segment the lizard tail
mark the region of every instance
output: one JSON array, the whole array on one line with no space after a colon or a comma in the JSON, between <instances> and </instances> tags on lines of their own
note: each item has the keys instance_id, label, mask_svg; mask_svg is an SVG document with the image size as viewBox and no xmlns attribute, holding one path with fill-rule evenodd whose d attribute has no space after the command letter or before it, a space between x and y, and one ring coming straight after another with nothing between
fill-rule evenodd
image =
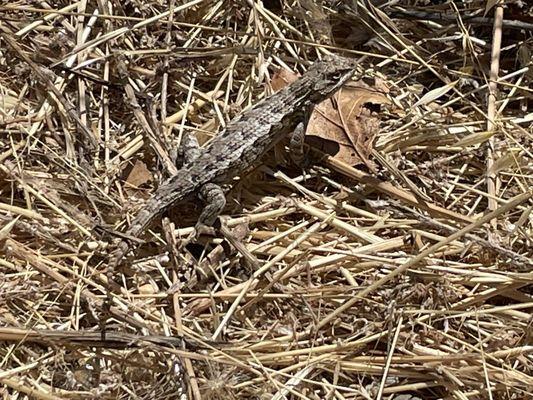
<instances>
[{"instance_id":1,"label":"lizard tail","mask_svg":"<svg viewBox=\"0 0 533 400\"><path fill-rule=\"evenodd\" d=\"M144 207L133 220L130 227L125 233L126 237L136 238L160 215L173 204L182 200L191 194L199 186L197 182L193 182L187 179L189 172L181 169L178 173L169 179L157 189L156 194L147 203ZM130 243L123 239L112 253L108 265L112 270L119 265L122 259L128 252L130 248Z\"/></svg>"}]
</instances>

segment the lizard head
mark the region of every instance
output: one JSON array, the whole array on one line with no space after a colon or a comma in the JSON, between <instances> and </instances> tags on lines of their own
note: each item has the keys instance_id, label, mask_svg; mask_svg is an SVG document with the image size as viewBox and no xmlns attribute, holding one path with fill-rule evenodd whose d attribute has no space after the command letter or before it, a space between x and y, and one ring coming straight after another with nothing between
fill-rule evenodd
<instances>
[{"instance_id":1,"label":"lizard head","mask_svg":"<svg viewBox=\"0 0 533 400\"><path fill-rule=\"evenodd\" d=\"M319 102L327 98L333 94L349 80L355 71L358 64L358 60L332 55L328 55L321 61L315 62L311 68L309 69L315 71L315 81L314 90L312 96L312 101Z\"/></svg>"}]
</instances>

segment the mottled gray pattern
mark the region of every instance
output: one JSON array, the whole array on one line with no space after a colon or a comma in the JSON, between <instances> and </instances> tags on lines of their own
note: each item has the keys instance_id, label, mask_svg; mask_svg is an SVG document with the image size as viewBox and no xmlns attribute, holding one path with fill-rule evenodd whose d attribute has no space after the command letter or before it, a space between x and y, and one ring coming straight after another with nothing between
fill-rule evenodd
<instances>
[{"instance_id":1,"label":"mottled gray pattern","mask_svg":"<svg viewBox=\"0 0 533 400\"><path fill-rule=\"evenodd\" d=\"M356 67L356 60L333 56L329 56L321 62L317 62L300 78L278 92L264 99L229 122L225 130L219 133L214 140L192 160L159 187L153 196L134 219L126 235L136 237L142 234L149 225L169 207L198 195L203 185L229 183L236 176L254 164L270 149L284 137L294 130L299 123L310 114L312 107L335 93L352 75ZM122 241L111 255L109 266L114 269L128 251L129 245L126 241Z\"/></svg>"}]
</instances>

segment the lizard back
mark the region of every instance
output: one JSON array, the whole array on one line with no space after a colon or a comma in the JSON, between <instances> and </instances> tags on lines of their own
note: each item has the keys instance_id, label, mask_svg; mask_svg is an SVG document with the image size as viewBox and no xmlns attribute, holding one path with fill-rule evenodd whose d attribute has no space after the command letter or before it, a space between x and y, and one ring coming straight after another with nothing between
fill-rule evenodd
<instances>
[{"instance_id":1,"label":"lizard back","mask_svg":"<svg viewBox=\"0 0 533 400\"><path fill-rule=\"evenodd\" d=\"M194 196L202 186L208 183L227 183L254 164L269 150L297 126L311 111L314 106L332 95L351 77L357 64L356 60L335 56L328 56L323 61L315 62L303 76L279 91L267 97L229 122L225 129L214 138L196 159L186 165L159 187L143 209L135 217L125 235L138 237L154 220L171 206ZM122 241L111 257L110 265L117 265L130 248L126 241Z\"/></svg>"}]
</instances>

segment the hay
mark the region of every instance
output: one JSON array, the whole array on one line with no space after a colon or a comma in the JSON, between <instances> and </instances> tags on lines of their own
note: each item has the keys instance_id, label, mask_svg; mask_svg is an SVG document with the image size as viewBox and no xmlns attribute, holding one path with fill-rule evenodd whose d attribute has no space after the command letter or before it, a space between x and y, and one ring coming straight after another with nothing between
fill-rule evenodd
<instances>
[{"instance_id":1,"label":"hay","mask_svg":"<svg viewBox=\"0 0 533 400\"><path fill-rule=\"evenodd\" d=\"M244 0L28 2L23 0L0 7L0 135L1 345L0 391L4 398L69 399L101 398L276 399L522 399L531 396L533 343L531 337L533 229L533 138L531 104L531 8L520 2L495 7L492 2L448 3L416 8L411 2L255 1ZM282 150L269 155L264 164L240 179L230 192L221 230L182 250L177 244L192 230L199 207L193 203L177 206L144 236L117 272L114 285L106 281L105 268L117 237L163 179L175 173L177 149L184 133L194 132L203 144L233 117L275 89L283 71L304 72L312 61L329 51L352 57L367 56L362 63L366 85L388 101L360 101L357 115L341 123L362 162L352 165L330 154L304 171L290 164ZM104 304L109 287L113 303L107 312ZM107 319L107 332L102 338L102 320Z\"/></svg>"}]
</instances>

